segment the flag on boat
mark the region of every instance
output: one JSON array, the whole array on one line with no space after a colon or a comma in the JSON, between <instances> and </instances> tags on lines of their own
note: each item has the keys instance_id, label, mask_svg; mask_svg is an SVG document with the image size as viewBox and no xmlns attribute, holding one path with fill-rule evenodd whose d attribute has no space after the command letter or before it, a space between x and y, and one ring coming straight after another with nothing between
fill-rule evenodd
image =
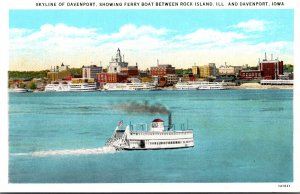
<instances>
[{"instance_id":1,"label":"flag on boat","mask_svg":"<svg viewBox=\"0 0 300 194\"><path fill-rule=\"evenodd\" d=\"M123 120L122 120L118 122L118 125L119 127L123 125Z\"/></svg>"}]
</instances>

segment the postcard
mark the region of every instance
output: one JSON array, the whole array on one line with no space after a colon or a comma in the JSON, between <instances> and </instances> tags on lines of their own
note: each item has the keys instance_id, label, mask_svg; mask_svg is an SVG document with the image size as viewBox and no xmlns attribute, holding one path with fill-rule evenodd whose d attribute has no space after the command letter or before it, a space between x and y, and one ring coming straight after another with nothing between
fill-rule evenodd
<instances>
[{"instance_id":1,"label":"postcard","mask_svg":"<svg viewBox=\"0 0 300 194\"><path fill-rule=\"evenodd\" d=\"M299 60L299 1L223 0L218 1L152 0L148 1L74 0L9 0L2 2L1 11L4 21L1 25L2 36L1 55L2 68L1 75L2 114L1 129L1 161L0 192L30 191L109 192L234 192L238 191L271 192L299 192L299 126L297 118L298 71L296 65Z\"/></svg>"}]
</instances>

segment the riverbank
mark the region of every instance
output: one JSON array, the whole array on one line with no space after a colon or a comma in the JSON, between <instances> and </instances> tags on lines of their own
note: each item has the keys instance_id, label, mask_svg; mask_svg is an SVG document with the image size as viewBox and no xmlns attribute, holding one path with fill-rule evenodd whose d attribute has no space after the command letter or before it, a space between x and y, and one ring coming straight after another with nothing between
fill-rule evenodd
<instances>
[{"instance_id":1,"label":"riverbank","mask_svg":"<svg viewBox=\"0 0 300 194\"><path fill-rule=\"evenodd\" d=\"M238 86L223 86L227 89L293 89L293 85L262 85L258 83L245 83Z\"/></svg>"},{"instance_id":2,"label":"riverbank","mask_svg":"<svg viewBox=\"0 0 300 194\"><path fill-rule=\"evenodd\" d=\"M244 83L238 86L234 85L224 85L224 88L227 89L235 89L239 90L246 89L293 89L293 85L262 85L258 83ZM160 90L175 90L173 86L169 86L169 87L160 88Z\"/></svg>"}]
</instances>

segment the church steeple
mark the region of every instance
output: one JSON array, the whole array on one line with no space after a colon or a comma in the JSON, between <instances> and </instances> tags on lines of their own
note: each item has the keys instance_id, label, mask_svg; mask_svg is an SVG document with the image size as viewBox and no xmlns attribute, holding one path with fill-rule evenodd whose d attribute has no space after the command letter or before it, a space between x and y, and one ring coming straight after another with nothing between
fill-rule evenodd
<instances>
[{"instance_id":1,"label":"church steeple","mask_svg":"<svg viewBox=\"0 0 300 194\"><path fill-rule=\"evenodd\" d=\"M118 48L115 60L117 61L115 62L122 62L122 58L121 53L119 48Z\"/></svg>"}]
</instances>

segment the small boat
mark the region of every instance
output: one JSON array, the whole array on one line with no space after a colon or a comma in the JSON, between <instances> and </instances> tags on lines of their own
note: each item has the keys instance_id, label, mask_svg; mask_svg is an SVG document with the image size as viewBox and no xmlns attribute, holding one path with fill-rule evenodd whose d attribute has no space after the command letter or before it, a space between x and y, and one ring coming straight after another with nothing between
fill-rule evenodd
<instances>
[{"instance_id":1,"label":"small boat","mask_svg":"<svg viewBox=\"0 0 300 194\"><path fill-rule=\"evenodd\" d=\"M29 90L25 88L12 88L14 89L9 89L9 92L12 93L25 93L32 92L32 90Z\"/></svg>"},{"instance_id":2,"label":"small boat","mask_svg":"<svg viewBox=\"0 0 300 194\"><path fill-rule=\"evenodd\" d=\"M138 130L132 125L128 125L123 129L123 121L120 121L113 134L106 142L106 146L110 146L114 147L118 150L147 150L166 149L185 148L194 147L194 138L192 129L181 129L179 132L174 129L175 127L172 123L170 113L169 118L169 125L164 127L164 121L158 118L153 120L150 124L140 124L136 125L143 129Z\"/></svg>"}]
</instances>

